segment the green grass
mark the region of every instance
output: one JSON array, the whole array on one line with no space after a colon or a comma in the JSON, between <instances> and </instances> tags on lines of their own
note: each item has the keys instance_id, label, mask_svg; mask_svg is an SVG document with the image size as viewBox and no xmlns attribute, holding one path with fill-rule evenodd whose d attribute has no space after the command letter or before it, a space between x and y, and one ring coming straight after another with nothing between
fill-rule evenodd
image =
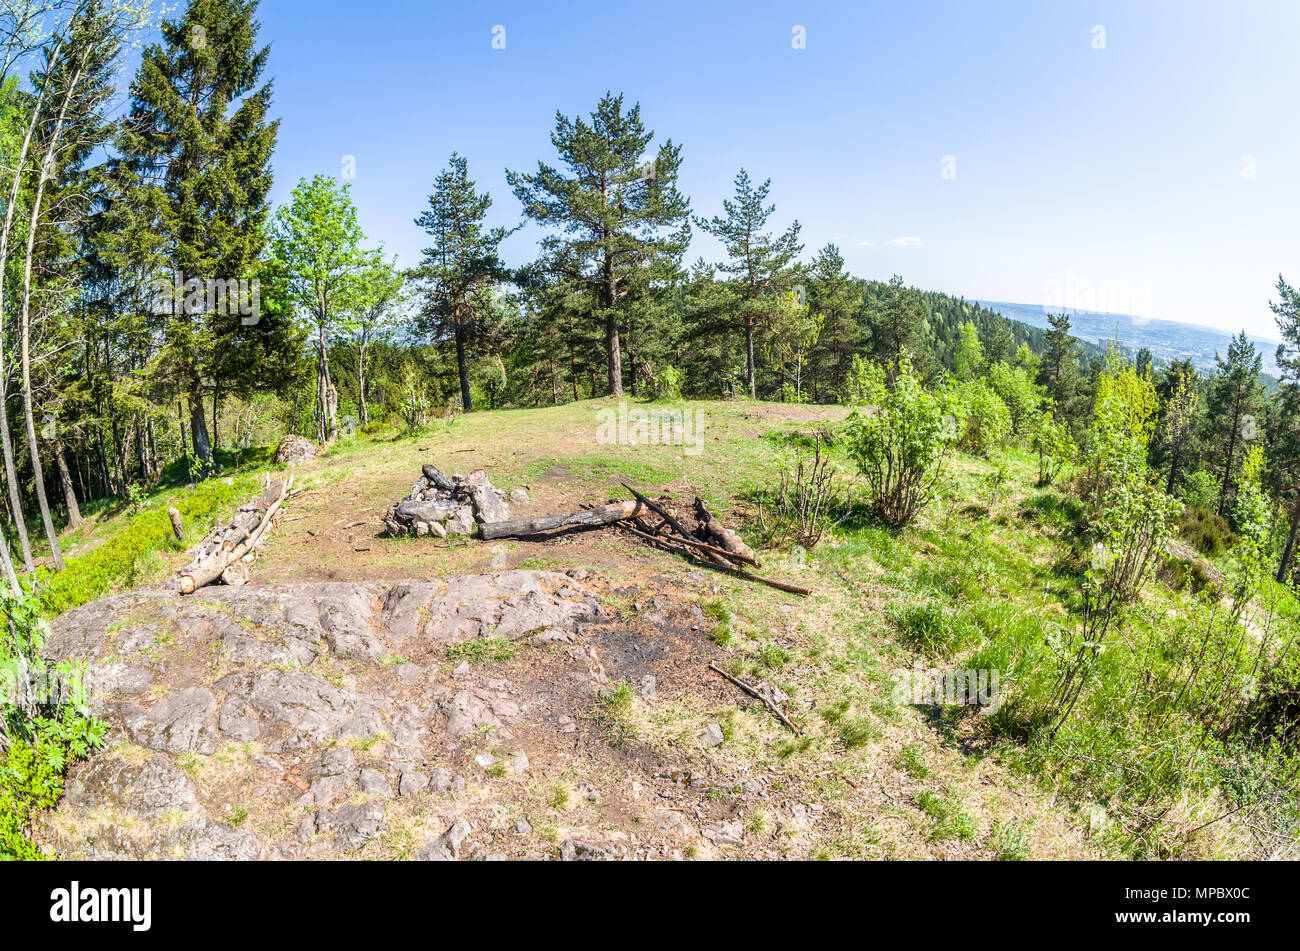
<instances>
[{"instance_id":1,"label":"green grass","mask_svg":"<svg viewBox=\"0 0 1300 951\"><path fill-rule=\"evenodd\" d=\"M472 639L449 647L446 652L448 657L454 661L466 661L475 665L490 661L500 662L510 660L518 654L521 648L520 642L511 641L503 637L492 636Z\"/></svg>"}]
</instances>

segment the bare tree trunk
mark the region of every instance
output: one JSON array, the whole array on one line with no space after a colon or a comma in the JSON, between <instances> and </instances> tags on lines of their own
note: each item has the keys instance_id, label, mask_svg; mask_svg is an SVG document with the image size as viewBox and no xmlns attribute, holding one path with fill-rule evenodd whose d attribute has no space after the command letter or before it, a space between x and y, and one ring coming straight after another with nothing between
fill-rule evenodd
<instances>
[{"instance_id":1,"label":"bare tree trunk","mask_svg":"<svg viewBox=\"0 0 1300 951\"><path fill-rule=\"evenodd\" d=\"M369 424L368 409L366 394L365 358L366 343L363 338L358 344L358 385L360 426L364 427Z\"/></svg>"},{"instance_id":2,"label":"bare tree trunk","mask_svg":"<svg viewBox=\"0 0 1300 951\"><path fill-rule=\"evenodd\" d=\"M14 459L7 408L7 396L3 366L0 364L0 447L3 451L7 488L25 569L29 574L35 567L26 526ZM4 353L3 343L0 339L0 356Z\"/></svg>"},{"instance_id":3,"label":"bare tree trunk","mask_svg":"<svg viewBox=\"0 0 1300 951\"><path fill-rule=\"evenodd\" d=\"M754 341L754 322L753 317L746 317L746 346L747 368L747 384L751 400L756 398L756 375Z\"/></svg>"},{"instance_id":4,"label":"bare tree trunk","mask_svg":"<svg viewBox=\"0 0 1300 951\"><path fill-rule=\"evenodd\" d=\"M191 438L196 456L200 460L202 477L206 477L212 469L210 448L204 411L201 383L195 381L189 399Z\"/></svg>"},{"instance_id":5,"label":"bare tree trunk","mask_svg":"<svg viewBox=\"0 0 1300 951\"><path fill-rule=\"evenodd\" d=\"M1290 520L1291 524L1286 542L1275 577L1278 584L1286 582L1295 548L1295 543L1298 529L1300 529L1300 497L1297 497L1297 501L1292 507Z\"/></svg>"},{"instance_id":6,"label":"bare tree trunk","mask_svg":"<svg viewBox=\"0 0 1300 951\"><path fill-rule=\"evenodd\" d=\"M54 443L54 452L68 512L68 529L74 529L80 526L83 522L71 474L65 458L65 447L61 437Z\"/></svg>"},{"instance_id":7,"label":"bare tree trunk","mask_svg":"<svg viewBox=\"0 0 1300 951\"><path fill-rule=\"evenodd\" d=\"M608 381L611 396L622 396L624 392L622 381L621 356L619 334L615 311L611 306L607 312L606 328L608 359Z\"/></svg>"},{"instance_id":8,"label":"bare tree trunk","mask_svg":"<svg viewBox=\"0 0 1300 951\"><path fill-rule=\"evenodd\" d=\"M0 561L14 597L22 597L22 592L9 548L8 540L0 532Z\"/></svg>"},{"instance_id":9,"label":"bare tree trunk","mask_svg":"<svg viewBox=\"0 0 1300 951\"><path fill-rule=\"evenodd\" d=\"M473 404L468 375L466 357L465 336L460 314L460 305L456 304L453 316L457 362L463 410L468 413L473 411Z\"/></svg>"}]
</instances>

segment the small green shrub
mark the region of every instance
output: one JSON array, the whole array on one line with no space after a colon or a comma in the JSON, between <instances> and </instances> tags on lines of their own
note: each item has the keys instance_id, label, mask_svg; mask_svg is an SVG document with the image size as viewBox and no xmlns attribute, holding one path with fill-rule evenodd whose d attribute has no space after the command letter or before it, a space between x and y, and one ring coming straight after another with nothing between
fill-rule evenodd
<instances>
[{"instance_id":1,"label":"small green shrub","mask_svg":"<svg viewBox=\"0 0 1300 951\"><path fill-rule=\"evenodd\" d=\"M1216 558L1221 556L1236 544L1238 540L1225 519L1209 509L1197 507L1187 507L1183 511L1178 524L1178 534L1203 555L1210 558Z\"/></svg>"}]
</instances>

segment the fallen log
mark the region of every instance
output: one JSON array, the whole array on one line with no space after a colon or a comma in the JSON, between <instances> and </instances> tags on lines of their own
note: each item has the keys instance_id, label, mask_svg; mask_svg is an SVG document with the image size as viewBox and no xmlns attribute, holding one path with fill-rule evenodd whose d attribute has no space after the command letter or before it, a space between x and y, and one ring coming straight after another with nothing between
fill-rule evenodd
<instances>
[{"instance_id":1,"label":"fallen log","mask_svg":"<svg viewBox=\"0 0 1300 951\"><path fill-rule=\"evenodd\" d=\"M196 547L192 561L177 571L175 576L181 594L189 594L221 577L228 568L253 550L260 541L272 519L281 506L292 483L292 477L288 482L268 483L263 493L237 509L234 518L229 522L216 528Z\"/></svg>"},{"instance_id":2,"label":"fallen log","mask_svg":"<svg viewBox=\"0 0 1300 951\"><path fill-rule=\"evenodd\" d=\"M680 539L675 536L652 535L646 532L634 531L637 535L659 544L667 550L680 554L703 566L750 581L754 581L783 591L804 596L812 595L811 589L750 573L727 563L719 556L710 554L708 560L696 554ZM618 528L627 528L619 524Z\"/></svg>"},{"instance_id":3,"label":"fallen log","mask_svg":"<svg viewBox=\"0 0 1300 951\"><path fill-rule=\"evenodd\" d=\"M695 497L694 510L699 523L699 531L726 550L731 556L758 566L754 551L733 531L725 527L712 515L703 499Z\"/></svg>"},{"instance_id":4,"label":"fallen log","mask_svg":"<svg viewBox=\"0 0 1300 951\"><path fill-rule=\"evenodd\" d=\"M606 525L635 516L643 509L638 500L612 503L571 514L560 514L508 521L485 523L478 526L479 535L483 540L533 535L563 528L579 526L594 527Z\"/></svg>"},{"instance_id":5,"label":"fallen log","mask_svg":"<svg viewBox=\"0 0 1300 951\"><path fill-rule=\"evenodd\" d=\"M622 483L625 488L634 495L636 499L661 517L665 523L675 531L685 540L691 541L697 544L707 544L689 531L666 509L625 483ZM710 552L706 552L707 557L710 562L720 567L732 567L731 563L722 556Z\"/></svg>"},{"instance_id":6,"label":"fallen log","mask_svg":"<svg viewBox=\"0 0 1300 951\"><path fill-rule=\"evenodd\" d=\"M436 467L430 464L425 464L422 468L423 475L434 485L438 488L450 493L456 489L456 484L447 476Z\"/></svg>"}]
</instances>

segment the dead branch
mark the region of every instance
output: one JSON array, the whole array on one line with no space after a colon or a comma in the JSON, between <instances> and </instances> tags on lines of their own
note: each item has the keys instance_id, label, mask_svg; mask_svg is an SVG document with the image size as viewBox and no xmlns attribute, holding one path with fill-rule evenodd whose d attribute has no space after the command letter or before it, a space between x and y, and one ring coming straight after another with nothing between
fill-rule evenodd
<instances>
[{"instance_id":1,"label":"dead branch","mask_svg":"<svg viewBox=\"0 0 1300 951\"><path fill-rule=\"evenodd\" d=\"M797 736L801 733L779 707L768 697L749 684L737 678L720 668L715 663L710 663L708 667L753 697L761 701L789 729Z\"/></svg>"}]
</instances>

